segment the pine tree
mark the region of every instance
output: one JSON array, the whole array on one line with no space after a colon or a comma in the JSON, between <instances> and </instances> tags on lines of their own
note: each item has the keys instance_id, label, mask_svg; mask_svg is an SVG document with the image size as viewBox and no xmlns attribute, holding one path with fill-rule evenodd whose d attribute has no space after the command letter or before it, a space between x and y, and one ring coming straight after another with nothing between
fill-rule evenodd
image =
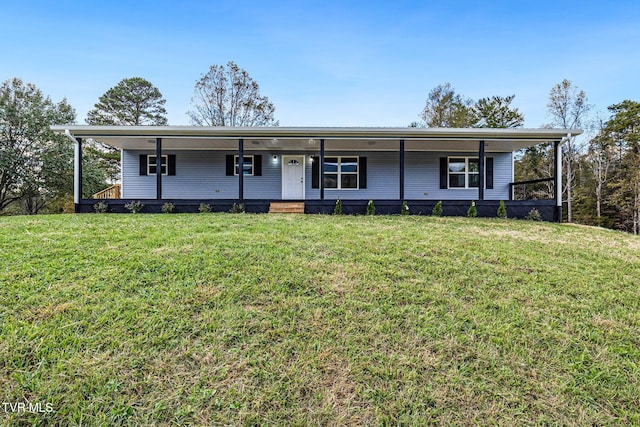
<instances>
[{"instance_id":1,"label":"pine tree","mask_svg":"<svg viewBox=\"0 0 640 427\"><path fill-rule=\"evenodd\" d=\"M467 217L471 218L476 217L478 216L477 207L476 209L475 203L476 202L472 201L470 206L467 212Z\"/></svg>"},{"instance_id":2,"label":"pine tree","mask_svg":"<svg viewBox=\"0 0 640 427\"><path fill-rule=\"evenodd\" d=\"M498 207L497 213L497 217L500 218L507 218L507 212L505 204L506 203L502 200L500 200L499 209Z\"/></svg>"},{"instance_id":3,"label":"pine tree","mask_svg":"<svg viewBox=\"0 0 640 427\"><path fill-rule=\"evenodd\" d=\"M148 81L139 77L124 79L101 96L95 106L87 115L87 123L94 125L116 125L120 126L163 125L167 125L166 110L164 106L166 101L159 90Z\"/></svg>"}]
</instances>

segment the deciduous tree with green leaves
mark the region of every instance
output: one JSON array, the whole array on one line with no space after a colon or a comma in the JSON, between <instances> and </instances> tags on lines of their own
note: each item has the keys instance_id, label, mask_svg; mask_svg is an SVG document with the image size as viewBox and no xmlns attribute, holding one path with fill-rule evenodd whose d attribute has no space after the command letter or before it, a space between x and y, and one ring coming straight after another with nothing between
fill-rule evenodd
<instances>
[{"instance_id":1,"label":"deciduous tree with green leaves","mask_svg":"<svg viewBox=\"0 0 640 427\"><path fill-rule=\"evenodd\" d=\"M425 127L461 127L511 128L523 126L525 116L511 105L516 95L503 97L495 96L482 98L477 101L462 96L456 93L450 83L443 83L430 91L424 108L421 115ZM418 127L419 123L413 122L410 127Z\"/></svg>"},{"instance_id":2,"label":"deciduous tree with green leaves","mask_svg":"<svg viewBox=\"0 0 640 427\"><path fill-rule=\"evenodd\" d=\"M260 95L258 83L253 80L246 71L231 61L226 66L220 65L212 65L207 73L196 82L192 99L193 110L187 112L193 125L202 126L277 126L278 122L274 118L275 108L267 96Z\"/></svg>"},{"instance_id":3,"label":"deciduous tree with green leaves","mask_svg":"<svg viewBox=\"0 0 640 427\"><path fill-rule=\"evenodd\" d=\"M456 93L454 89L449 82L439 85L430 91L426 101L426 104L421 114L421 117L426 127L438 127L455 128L472 127L477 121L473 106L473 101Z\"/></svg>"},{"instance_id":4,"label":"deciduous tree with green leaves","mask_svg":"<svg viewBox=\"0 0 640 427\"><path fill-rule=\"evenodd\" d=\"M36 214L54 200L72 192L72 167L73 149L70 142L65 137L54 134L49 127L55 124L67 124L75 122L75 112L65 99L56 104L33 84L24 82L17 77L4 82L0 87L0 212L13 203L21 202L25 213Z\"/></svg>"}]
</instances>

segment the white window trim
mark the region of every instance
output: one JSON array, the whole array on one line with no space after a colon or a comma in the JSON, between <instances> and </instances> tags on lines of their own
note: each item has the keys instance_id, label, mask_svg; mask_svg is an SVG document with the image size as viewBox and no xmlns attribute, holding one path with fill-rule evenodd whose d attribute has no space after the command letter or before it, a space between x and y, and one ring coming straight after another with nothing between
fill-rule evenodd
<instances>
[{"instance_id":1,"label":"white window trim","mask_svg":"<svg viewBox=\"0 0 640 427\"><path fill-rule=\"evenodd\" d=\"M150 160L153 156L155 159L156 155L155 154L153 155L147 155L147 174L150 175L156 175L156 172L151 173L151 167L153 166L157 167L157 160L153 165ZM168 176L168 155L162 155L160 158L165 160L164 167L165 165L165 172L161 174L164 176ZM161 161L161 165L160 166L162 171L162 159Z\"/></svg>"},{"instance_id":2,"label":"white window trim","mask_svg":"<svg viewBox=\"0 0 640 427\"><path fill-rule=\"evenodd\" d=\"M360 189L359 185L360 185L359 179L360 173L360 165L359 156L330 156L325 155L325 163L327 158L337 158L338 168L338 172L329 172L325 171L324 174L337 174L337 182L338 186L334 188L332 187L323 187L327 190L332 190L351 191ZM341 170L342 168L342 158L355 158L356 160L357 168L356 172L344 172L345 175L356 175L356 180L357 186L354 188L342 188L341 185L342 182L341 177L343 173ZM324 176L322 178L324 181Z\"/></svg>"},{"instance_id":3,"label":"white window trim","mask_svg":"<svg viewBox=\"0 0 640 427\"><path fill-rule=\"evenodd\" d=\"M475 190L480 187L469 187L469 175L479 175L481 171L475 172L469 172L469 160L474 159L479 160L479 157L475 156L447 156L447 189L452 190L467 190L471 189ZM465 159L465 173L458 173L449 171L449 163L451 158L460 159ZM450 175L456 175L460 175L464 174L465 178L465 187L450 187ZM485 166L484 170L486 171L486 156L485 159ZM486 188L486 181L485 183L485 190Z\"/></svg>"},{"instance_id":4,"label":"white window trim","mask_svg":"<svg viewBox=\"0 0 640 427\"><path fill-rule=\"evenodd\" d=\"M252 173L243 175L244 176L254 176L255 167L254 156L255 155L243 155L244 159L244 160L251 159L251 172ZM238 155L234 155L234 176L238 176L238 172L240 171L239 157Z\"/></svg>"}]
</instances>

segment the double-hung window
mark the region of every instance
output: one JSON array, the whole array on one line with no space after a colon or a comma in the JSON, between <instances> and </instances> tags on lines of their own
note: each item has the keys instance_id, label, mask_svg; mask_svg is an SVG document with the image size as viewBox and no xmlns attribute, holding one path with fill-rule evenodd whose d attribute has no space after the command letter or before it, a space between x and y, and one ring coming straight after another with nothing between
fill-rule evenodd
<instances>
[{"instance_id":1,"label":"double-hung window","mask_svg":"<svg viewBox=\"0 0 640 427\"><path fill-rule=\"evenodd\" d=\"M358 157L325 157L324 162L324 187L328 189L359 189Z\"/></svg>"},{"instance_id":2,"label":"double-hung window","mask_svg":"<svg viewBox=\"0 0 640 427\"><path fill-rule=\"evenodd\" d=\"M449 188L477 188L479 185L479 162L478 158L468 157L448 157L448 180Z\"/></svg>"},{"instance_id":3,"label":"double-hung window","mask_svg":"<svg viewBox=\"0 0 640 427\"><path fill-rule=\"evenodd\" d=\"M248 176L254 176L254 155L243 155L243 163L242 167L243 175ZM234 175L238 176L239 172L239 156L235 154L234 158L235 170Z\"/></svg>"},{"instance_id":4,"label":"double-hung window","mask_svg":"<svg viewBox=\"0 0 640 427\"><path fill-rule=\"evenodd\" d=\"M154 155L149 155L147 163L147 175L155 175L157 172L157 157ZM168 175L167 166L167 155L161 155L161 175Z\"/></svg>"}]
</instances>

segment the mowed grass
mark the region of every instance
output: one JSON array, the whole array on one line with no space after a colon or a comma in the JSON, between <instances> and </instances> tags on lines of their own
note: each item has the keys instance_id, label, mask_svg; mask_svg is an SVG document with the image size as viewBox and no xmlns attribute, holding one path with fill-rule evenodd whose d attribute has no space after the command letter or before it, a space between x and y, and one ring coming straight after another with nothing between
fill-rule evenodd
<instances>
[{"instance_id":1,"label":"mowed grass","mask_svg":"<svg viewBox=\"0 0 640 427\"><path fill-rule=\"evenodd\" d=\"M54 413L0 413L0 421L8 425L553 425L640 425L640 240L633 236L594 228L507 220L385 216L372 217L203 214L181 215L108 215L0 217L0 401L51 404Z\"/></svg>"}]
</instances>

